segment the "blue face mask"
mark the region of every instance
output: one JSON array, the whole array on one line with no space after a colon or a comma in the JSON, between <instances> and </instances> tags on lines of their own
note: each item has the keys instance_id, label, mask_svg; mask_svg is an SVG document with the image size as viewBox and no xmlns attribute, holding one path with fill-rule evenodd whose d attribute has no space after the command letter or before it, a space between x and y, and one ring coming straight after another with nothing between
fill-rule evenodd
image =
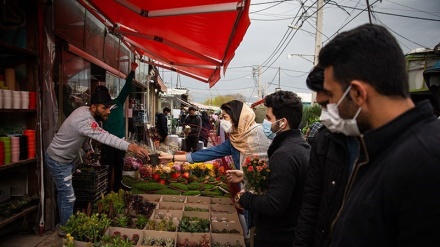
<instances>
[{"instance_id":1,"label":"blue face mask","mask_svg":"<svg viewBox=\"0 0 440 247\"><path fill-rule=\"evenodd\" d=\"M273 140L276 135L276 134L272 132L271 128L272 124L272 122L271 122L266 119L264 119L262 123L264 133L268 139Z\"/></svg>"}]
</instances>

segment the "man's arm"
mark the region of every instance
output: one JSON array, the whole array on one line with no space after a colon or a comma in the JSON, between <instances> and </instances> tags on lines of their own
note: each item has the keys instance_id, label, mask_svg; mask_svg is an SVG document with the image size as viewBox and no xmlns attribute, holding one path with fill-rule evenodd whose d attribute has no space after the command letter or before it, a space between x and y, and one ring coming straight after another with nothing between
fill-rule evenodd
<instances>
[{"instance_id":1,"label":"man's arm","mask_svg":"<svg viewBox=\"0 0 440 247\"><path fill-rule=\"evenodd\" d=\"M309 247L313 246L314 230L317 224L318 214L321 201L322 187L322 166L325 160L322 160L318 154L318 149L323 146L319 144L325 145L324 139L324 132L319 132L315 134L316 144L312 146L309 167L306 178L302 201L302 204L297 226L295 232L295 240L294 247Z\"/></svg>"},{"instance_id":2,"label":"man's arm","mask_svg":"<svg viewBox=\"0 0 440 247\"><path fill-rule=\"evenodd\" d=\"M122 105L128 96L130 92L132 84L133 78L134 80L135 71L138 66L138 64L134 62L132 62L131 65L131 70L126 79L126 81L118 96L115 99L118 103Z\"/></svg>"}]
</instances>

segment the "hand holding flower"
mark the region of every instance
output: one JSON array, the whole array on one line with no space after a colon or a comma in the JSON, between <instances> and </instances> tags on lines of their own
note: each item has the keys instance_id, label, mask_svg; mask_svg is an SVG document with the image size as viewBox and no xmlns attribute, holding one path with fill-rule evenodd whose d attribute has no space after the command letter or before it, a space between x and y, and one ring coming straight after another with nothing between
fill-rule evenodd
<instances>
[{"instance_id":1,"label":"hand holding flower","mask_svg":"<svg viewBox=\"0 0 440 247\"><path fill-rule=\"evenodd\" d=\"M239 183L243 181L243 171L237 170L227 170L226 173L226 177L229 182L234 183Z\"/></svg>"}]
</instances>

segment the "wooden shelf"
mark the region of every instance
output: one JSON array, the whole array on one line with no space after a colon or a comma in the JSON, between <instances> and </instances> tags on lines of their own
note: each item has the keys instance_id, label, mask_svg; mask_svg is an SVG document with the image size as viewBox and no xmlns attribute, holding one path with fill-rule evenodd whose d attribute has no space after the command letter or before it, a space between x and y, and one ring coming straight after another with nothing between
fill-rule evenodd
<instances>
[{"instance_id":1,"label":"wooden shelf","mask_svg":"<svg viewBox=\"0 0 440 247\"><path fill-rule=\"evenodd\" d=\"M29 159L23 160L20 161L15 163L11 163L7 165L0 166L0 171L16 167L26 164L32 163L36 161L36 160L34 157L33 159Z\"/></svg>"},{"instance_id":2,"label":"wooden shelf","mask_svg":"<svg viewBox=\"0 0 440 247\"><path fill-rule=\"evenodd\" d=\"M36 112L36 109L0 109L0 113L10 113L25 112Z\"/></svg>"},{"instance_id":3,"label":"wooden shelf","mask_svg":"<svg viewBox=\"0 0 440 247\"><path fill-rule=\"evenodd\" d=\"M34 211L38 208L38 205L34 205L27 208L22 211L22 212L12 215L12 216L2 220L0 220L0 228L1 228L14 221Z\"/></svg>"}]
</instances>

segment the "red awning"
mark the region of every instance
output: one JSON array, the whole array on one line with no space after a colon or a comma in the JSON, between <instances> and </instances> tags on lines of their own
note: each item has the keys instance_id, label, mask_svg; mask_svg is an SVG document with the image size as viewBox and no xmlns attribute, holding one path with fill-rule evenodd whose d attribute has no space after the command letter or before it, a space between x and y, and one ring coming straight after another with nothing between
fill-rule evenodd
<instances>
[{"instance_id":1,"label":"red awning","mask_svg":"<svg viewBox=\"0 0 440 247\"><path fill-rule=\"evenodd\" d=\"M212 87L220 78L221 67L225 71L250 24L249 13L250 0L171 0L167 1L161 0L77 0L84 6L107 25L115 34L123 36L124 42L131 44L140 55L148 57L145 62L180 73L207 83ZM104 17L99 18L98 14Z\"/></svg>"}]
</instances>

